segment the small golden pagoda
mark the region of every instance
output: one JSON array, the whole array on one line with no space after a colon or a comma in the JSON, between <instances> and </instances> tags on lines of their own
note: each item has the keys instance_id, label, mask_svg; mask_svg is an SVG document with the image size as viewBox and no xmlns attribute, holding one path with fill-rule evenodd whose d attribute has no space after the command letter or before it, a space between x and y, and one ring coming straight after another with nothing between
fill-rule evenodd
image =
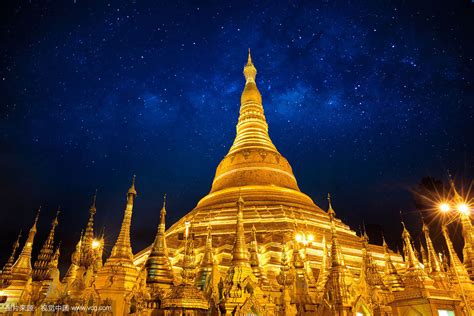
<instances>
[{"instance_id":1,"label":"small golden pagoda","mask_svg":"<svg viewBox=\"0 0 474 316\"><path fill-rule=\"evenodd\" d=\"M327 211L317 206L309 196L300 191L290 165L270 139L261 96L256 83L257 72L249 51L247 63L243 70L245 80L234 142L217 168L210 192L198 202L195 208L166 230L166 196L160 213L158 227L151 246L133 254L131 237L133 208L137 194L134 177L126 196L126 203L121 228L110 255L103 264L104 237L94 233L94 217L96 213L96 194L89 210L89 219L70 258L70 266L62 280L57 269L60 254L59 245L54 252L54 229L59 224L56 217L34 268L30 265L38 214L20 254L15 261L17 243L1 274L0 315L25 315L25 310L15 309L19 306L32 306L34 314L82 315L286 315L357 316L473 315L474 291L474 232L469 209L465 210L461 220L464 240L463 261L456 255L445 223L442 230L448 251L447 256L440 257L433 246L428 225L423 222L422 231L426 245L420 244L421 260L418 255L410 233L402 222L403 256L390 250L384 238L382 246L371 244L365 231L359 236L338 218L329 194ZM53 311L39 309L45 304L67 308ZM461 201L459 194L454 197Z\"/></svg>"}]
</instances>

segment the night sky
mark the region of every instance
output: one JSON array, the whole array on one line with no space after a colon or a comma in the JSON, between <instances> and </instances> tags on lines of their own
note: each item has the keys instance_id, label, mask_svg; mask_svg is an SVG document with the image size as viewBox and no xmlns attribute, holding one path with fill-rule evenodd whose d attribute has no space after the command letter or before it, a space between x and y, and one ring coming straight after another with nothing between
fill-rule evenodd
<instances>
[{"instance_id":1,"label":"night sky","mask_svg":"<svg viewBox=\"0 0 474 316\"><path fill-rule=\"evenodd\" d=\"M98 187L96 229L100 231L104 225L108 251L115 240L123 214L126 193L133 174L137 175L137 197L133 215L132 242L135 253L153 241L164 193L168 193L168 225L192 209L209 190L216 167L232 144L244 81L242 72L249 46L258 72L257 83L262 95L271 138L279 150L290 162L301 189L325 210L327 192L331 192L337 215L356 230L363 220L366 225L380 224L392 245L398 242L401 230L399 212L403 210L415 237L419 234L411 190L425 175L446 180L447 169L455 174L459 183L469 184L474 175L474 70L474 5L469 1L365 1L252 2L224 3L220 1L198 2L152 1L2 1L0 11L0 198L2 202L0 230L0 266L4 263L19 230L28 231L37 208L43 206L35 248L41 247L58 206L62 209L57 233L63 244L62 261L69 262L70 252L88 218L88 210L93 193Z\"/></svg>"}]
</instances>

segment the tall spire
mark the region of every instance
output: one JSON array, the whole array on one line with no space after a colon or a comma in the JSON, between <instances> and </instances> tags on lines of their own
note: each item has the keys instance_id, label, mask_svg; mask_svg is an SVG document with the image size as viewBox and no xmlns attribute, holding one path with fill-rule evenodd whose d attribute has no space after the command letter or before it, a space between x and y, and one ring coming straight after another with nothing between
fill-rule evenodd
<instances>
[{"instance_id":1,"label":"tall spire","mask_svg":"<svg viewBox=\"0 0 474 316\"><path fill-rule=\"evenodd\" d=\"M283 310L285 315L296 315L295 306L291 304L291 297L290 293L289 288L294 282L295 278L294 270L290 267L286 249L286 244L284 244L282 248L281 261L280 272L277 276L277 281L282 287L282 294L281 298L283 305Z\"/></svg>"},{"instance_id":2,"label":"tall spire","mask_svg":"<svg viewBox=\"0 0 474 316\"><path fill-rule=\"evenodd\" d=\"M405 226L404 222L402 222L403 230L402 235L405 251L406 256L407 268L411 268L416 269L420 268L420 264L416 256L414 249L413 249L411 237L408 231Z\"/></svg>"},{"instance_id":3,"label":"tall spire","mask_svg":"<svg viewBox=\"0 0 474 316\"><path fill-rule=\"evenodd\" d=\"M318 291L319 290L323 290L327 280L330 267L330 263L329 259L330 255L329 247L326 240L326 236L324 234L323 236L322 243L323 251L322 249L323 254L322 254L320 271L318 275L317 284Z\"/></svg>"},{"instance_id":4,"label":"tall spire","mask_svg":"<svg viewBox=\"0 0 474 316\"><path fill-rule=\"evenodd\" d=\"M348 285L345 280L348 279L348 271L345 265L341 249L340 248L337 237L337 233L335 225L335 213L332 208L330 195L328 193L328 213L330 218L332 239L331 244L331 263L330 272L328 276L328 280L325 287L325 297L335 310L342 311L347 309L349 305L349 296Z\"/></svg>"},{"instance_id":5,"label":"tall spire","mask_svg":"<svg viewBox=\"0 0 474 316\"><path fill-rule=\"evenodd\" d=\"M79 267L81 255L81 251L83 238L83 231L81 231L80 237L71 256L71 263L64 277L63 282L66 282L69 286L77 277L77 271Z\"/></svg>"},{"instance_id":6,"label":"tall spire","mask_svg":"<svg viewBox=\"0 0 474 316\"><path fill-rule=\"evenodd\" d=\"M38 255L38 257L34 264L33 275L33 280L37 280L40 281L45 280L48 276L48 270L49 264L52 259L54 252L54 238L56 226L58 225L58 218L60 211L59 207L56 214L56 216L51 224L51 228L48 236L43 246Z\"/></svg>"},{"instance_id":7,"label":"tall spire","mask_svg":"<svg viewBox=\"0 0 474 316\"><path fill-rule=\"evenodd\" d=\"M195 279L195 264L194 245L192 227L190 223L186 221L185 240L183 264L181 273L182 281L179 285L173 285L168 293L162 301L161 308L166 309L180 310L193 309L209 310L209 301L204 296L202 291L201 291L193 284Z\"/></svg>"},{"instance_id":8,"label":"tall spire","mask_svg":"<svg viewBox=\"0 0 474 316\"><path fill-rule=\"evenodd\" d=\"M196 286L202 290L209 293L208 289L212 288L211 279L213 271L214 263L214 258L212 242L212 227L209 222L207 229L207 234L205 247L204 254L201 260L199 271L196 280Z\"/></svg>"},{"instance_id":9,"label":"tall spire","mask_svg":"<svg viewBox=\"0 0 474 316\"><path fill-rule=\"evenodd\" d=\"M160 212L160 220L156 236L149 256L145 264L147 271L147 278L146 282L149 284L154 283L169 284L173 284L173 275L170 261L168 255L165 232L166 228L165 220L166 214L166 193L163 199L163 205Z\"/></svg>"},{"instance_id":10,"label":"tall spire","mask_svg":"<svg viewBox=\"0 0 474 316\"><path fill-rule=\"evenodd\" d=\"M331 197L330 193L327 194L328 205L328 209L327 213L332 221L333 219L334 221L335 216L335 212L332 206Z\"/></svg>"},{"instance_id":11,"label":"tall spire","mask_svg":"<svg viewBox=\"0 0 474 316\"><path fill-rule=\"evenodd\" d=\"M362 261L361 274L366 279L362 281L371 288L377 287L378 288L385 288L385 285L380 274L379 273L377 267L373 261L372 254L369 248L369 239L366 233L365 228L365 224L362 239L362 245L363 243L362 252L362 257L363 255Z\"/></svg>"},{"instance_id":12,"label":"tall spire","mask_svg":"<svg viewBox=\"0 0 474 316\"><path fill-rule=\"evenodd\" d=\"M463 262L470 276L471 280L474 280L474 228L472 224L471 215L471 210L469 205L467 210L463 211L459 208L460 217L462 228L462 233L464 241L463 252ZM454 201L457 207L460 205L468 205L465 200L458 192L456 188L455 184L452 178L450 177L451 190L454 196Z\"/></svg>"},{"instance_id":13,"label":"tall spire","mask_svg":"<svg viewBox=\"0 0 474 316\"><path fill-rule=\"evenodd\" d=\"M254 274L261 283L265 283L267 282L266 277L263 272L262 268L260 264L259 254L258 247L256 232L256 229L254 225L252 225L252 240L250 244L249 251L250 266L251 266Z\"/></svg>"},{"instance_id":14,"label":"tall spire","mask_svg":"<svg viewBox=\"0 0 474 316\"><path fill-rule=\"evenodd\" d=\"M240 195L237 204L238 211L237 213L237 217L236 234L232 256L232 264L235 266L249 266L247 246L246 246L244 226L243 223L243 214L244 200Z\"/></svg>"},{"instance_id":15,"label":"tall spire","mask_svg":"<svg viewBox=\"0 0 474 316\"><path fill-rule=\"evenodd\" d=\"M451 240L446 225L442 225L442 232L445 239L446 244L448 252L450 259L450 264L451 268L460 280L461 283L471 283L469 277L468 273L465 267L462 263L455 251Z\"/></svg>"},{"instance_id":16,"label":"tall spire","mask_svg":"<svg viewBox=\"0 0 474 316\"><path fill-rule=\"evenodd\" d=\"M88 221L84 235L84 239L81 246L81 259L80 265L86 268L93 264L94 260L94 251L93 247L94 231L94 217L97 211L96 206L97 192L97 188L93 196L91 205L89 209L89 217Z\"/></svg>"},{"instance_id":17,"label":"tall spire","mask_svg":"<svg viewBox=\"0 0 474 316\"><path fill-rule=\"evenodd\" d=\"M256 77L257 71L252 61L250 50L250 47L248 50L248 58L247 63L244 68L243 72L246 80L246 84L249 83L255 83L255 79Z\"/></svg>"},{"instance_id":18,"label":"tall spire","mask_svg":"<svg viewBox=\"0 0 474 316\"><path fill-rule=\"evenodd\" d=\"M246 82L245 87L241 96L241 101L240 114L237 126L237 134L233 144L229 152L231 154L245 148L249 149L255 147L277 152L276 148L272 142L268 134L268 125L266 121L262 104L262 98L256 84L256 77L257 71L253 63L249 49L248 59L247 63L244 67L243 71Z\"/></svg>"},{"instance_id":19,"label":"tall spire","mask_svg":"<svg viewBox=\"0 0 474 316\"><path fill-rule=\"evenodd\" d=\"M280 154L270 138L268 131L268 127L262 103L262 97L256 85L256 77L257 71L254 65L249 51L247 63L244 67L245 86L242 92L240 110L236 131L236 136L228 153L218 166L211 189L211 193L229 188L235 188L248 185L264 185L282 187L299 191L297 184L290 165Z\"/></svg>"},{"instance_id":20,"label":"tall spire","mask_svg":"<svg viewBox=\"0 0 474 316\"><path fill-rule=\"evenodd\" d=\"M192 230L191 224L189 228L186 233L185 240L184 254L182 271L181 276L182 274L182 283L186 285L192 285L194 281L195 277L195 271L194 273L195 265L194 240Z\"/></svg>"},{"instance_id":21,"label":"tall spire","mask_svg":"<svg viewBox=\"0 0 474 316\"><path fill-rule=\"evenodd\" d=\"M21 230L15 242L14 241L12 252L6 263L3 268L0 275L0 288L9 284L12 276L12 268L17 250L19 246L19 242L21 237Z\"/></svg>"},{"instance_id":22,"label":"tall spire","mask_svg":"<svg viewBox=\"0 0 474 316\"><path fill-rule=\"evenodd\" d=\"M429 229L425 222L422 220L423 221L422 228L424 235L427 247L427 262L430 273L437 273L441 272L441 267L438 256L433 245L430 235Z\"/></svg>"},{"instance_id":23,"label":"tall spire","mask_svg":"<svg viewBox=\"0 0 474 316\"><path fill-rule=\"evenodd\" d=\"M133 207L134 200L137 194L135 187L135 174L132 179L132 183L127 193L127 200L126 207L124 212L124 216L119 235L115 244L112 249L111 255L107 261L119 261L123 260L131 262L133 258L133 256L130 239L130 231L132 215Z\"/></svg>"},{"instance_id":24,"label":"tall spire","mask_svg":"<svg viewBox=\"0 0 474 316\"><path fill-rule=\"evenodd\" d=\"M391 291L398 291L403 290L403 283L402 279L397 270L391 258L390 251L385 239L383 235L383 243L385 262L385 269L384 274L385 282Z\"/></svg>"},{"instance_id":25,"label":"tall spire","mask_svg":"<svg viewBox=\"0 0 474 316\"><path fill-rule=\"evenodd\" d=\"M41 206L37 212L34 223L31 228L29 232L28 237L22 250L18 258L12 267L12 279L17 280L21 280L26 281L30 277L32 272L31 257L34 239L37 231L37 224L39 216L41 210Z\"/></svg>"}]
</instances>

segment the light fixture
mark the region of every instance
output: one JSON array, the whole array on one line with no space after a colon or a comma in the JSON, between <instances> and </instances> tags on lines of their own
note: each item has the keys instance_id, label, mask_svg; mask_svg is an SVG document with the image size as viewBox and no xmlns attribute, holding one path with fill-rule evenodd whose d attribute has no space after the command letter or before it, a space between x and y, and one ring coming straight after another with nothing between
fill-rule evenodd
<instances>
[{"instance_id":1,"label":"light fixture","mask_svg":"<svg viewBox=\"0 0 474 316\"><path fill-rule=\"evenodd\" d=\"M446 213L450 211L451 210L451 206L447 203L445 202L441 202L443 203L440 203L438 207L441 212Z\"/></svg>"},{"instance_id":2,"label":"light fixture","mask_svg":"<svg viewBox=\"0 0 474 316\"><path fill-rule=\"evenodd\" d=\"M459 203L456 207L459 212L465 215L469 215L470 213L470 209L469 205L468 205L465 203Z\"/></svg>"},{"instance_id":3,"label":"light fixture","mask_svg":"<svg viewBox=\"0 0 474 316\"><path fill-rule=\"evenodd\" d=\"M92 244L92 248L95 249L99 248L101 244L101 241L96 239L93 239Z\"/></svg>"}]
</instances>

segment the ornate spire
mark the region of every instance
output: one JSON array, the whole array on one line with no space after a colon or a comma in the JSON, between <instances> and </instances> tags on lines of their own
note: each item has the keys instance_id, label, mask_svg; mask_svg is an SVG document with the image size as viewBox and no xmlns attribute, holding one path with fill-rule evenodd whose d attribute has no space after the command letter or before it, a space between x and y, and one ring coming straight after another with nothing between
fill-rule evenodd
<instances>
[{"instance_id":1,"label":"ornate spire","mask_svg":"<svg viewBox=\"0 0 474 316\"><path fill-rule=\"evenodd\" d=\"M165 232L166 228L165 220L166 214L166 193L164 196L162 208L160 212L160 221L155 239L149 256L145 264L147 271L147 278L146 282L149 284L153 283L168 284L173 284L173 275L167 249Z\"/></svg>"},{"instance_id":2,"label":"ornate spire","mask_svg":"<svg viewBox=\"0 0 474 316\"><path fill-rule=\"evenodd\" d=\"M97 188L93 196L91 205L89 209L89 217L88 221L84 235L83 240L81 247L81 253L80 266L87 268L94 262L94 251L93 247L94 231L94 217L97 211L96 206L97 192Z\"/></svg>"},{"instance_id":3,"label":"ornate spire","mask_svg":"<svg viewBox=\"0 0 474 316\"><path fill-rule=\"evenodd\" d=\"M79 267L81 255L81 251L83 238L83 231L81 231L80 237L71 256L71 263L68 269L64 278L64 282L68 284L70 284L76 279L77 275L77 271Z\"/></svg>"},{"instance_id":4,"label":"ornate spire","mask_svg":"<svg viewBox=\"0 0 474 316\"><path fill-rule=\"evenodd\" d=\"M383 244L385 260L385 271L384 275L385 279L385 282L389 288L393 291L399 291L403 289L403 283L402 279L394 265L390 255L390 250L388 246L384 237L383 235Z\"/></svg>"},{"instance_id":5,"label":"ornate spire","mask_svg":"<svg viewBox=\"0 0 474 316\"><path fill-rule=\"evenodd\" d=\"M331 197L331 196L329 192L327 196L328 204L328 210L327 212L332 222L335 218L335 214L336 215L334 210L332 206Z\"/></svg>"},{"instance_id":6,"label":"ornate spire","mask_svg":"<svg viewBox=\"0 0 474 316\"><path fill-rule=\"evenodd\" d=\"M325 288L325 294L326 298L335 309L340 311L346 309L349 303L349 296L348 287L346 283L347 275L347 269L344 264L339 244L337 238L337 234L333 220L333 216L330 216L331 220L332 241L331 252L331 268Z\"/></svg>"},{"instance_id":7,"label":"ornate spire","mask_svg":"<svg viewBox=\"0 0 474 316\"><path fill-rule=\"evenodd\" d=\"M232 264L235 266L249 266L248 253L245 238L245 232L243 222L243 214L244 200L240 195L237 204L237 210L238 208L237 217L236 234L232 256Z\"/></svg>"},{"instance_id":8,"label":"ornate spire","mask_svg":"<svg viewBox=\"0 0 474 316\"><path fill-rule=\"evenodd\" d=\"M182 277L182 283L186 285L192 285L194 281L195 277L195 271L194 273L195 265L194 242L194 237L192 231L192 226L190 225L185 235L185 243L184 252L183 265L181 273Z\"/></svg>"},{"instance_id":9,"label":"ornate spire","mask_svg":"<svg viewBox=\"0 0 474 316\"><path fill-rule=\"evenodd\" d=\"M255 83L255 79L256 77L257 71L252 61L250 50L250 47L248 50L248 59L247 63L244 68L243 72L246 80L246 84L249 83Z\"/></svg>"},{"instance_id":10,"label":"ornate spire","mask_svg":"<svg viewBox=\"0 0 474 316\"><path fill-rule=\"evenodd\" d=\"M54 220L53 220L49 234L43 246L38 255L37 259L34 264L33 275L33 280L38 281L45 280L48 276L48 270L49 264L53 257L54 251L54 238L56 226L58 225L58 218L60 211L59 207Z\"/></svg>"},{"instance_id":11,"label":"ornate spire","mask_svg":"<svg viewBox=\"0 0 474 316\"><path fill-rule=\"evenodd\" d=\"M203 292L193 285L195 278L195 266L194 245L192 227L189 222L186 222L185 240L183 264L181 273L182 277L182 282L178 285L173 285L167 295L162 302L161 307L165 309L170 309L189 310L194 309L209 310L209 301L204 297Z\"/></svg>"},{"instance_id":12,"label":"ornate spire","mask_svg":"<svg viewBox=\"0 0 474 316\"><path fill-rule=\"evenodd\" d=\"M249 248L250 260L250 265L254 274L260 282L266 282L266 279L264 274L260 265L260 262L258 248L256 233L256 230L254 225L252 225L252 240Z\"/></svg>"},{"instance_id":13,"label":"ornate spire","mask_svg":"<svg viewBox=\"0 0 474 316\"><path fill-rule=\"evenodd\" d=\"M165 192L163 199L163 204L162 208L160 212L160 220L159 229L164 235L166 228L166 224L165 220L167 211L166 210L166 194Z\"/></svg>"},{"instance_id":14,"label":"ornate spire","mask_svg":"<svg viewBox=\"0 0 474 316\"><path fill-rule=\"evenodd\" d=\"M346 283L346 279L348 279L348 270L344 263L343 255L338 242L335 224L335 212L332 207L330 195L328 193L328 214L330 219L332 240L331 241L331 261L330 270L324 292L327 300L336 310L341 311L347 308L349 301L348 285Z\"/></svg>"},{"instance_id":15,"label":"ornate spire","mask_svg":"<svg viewBox=\"0 0 474 316\"><path fill-rule=\"evenodd\" d=\"M284 244L282 248L280 272L277 276L277 282L281 285L283 289L281 298L283 303L284 315L296 315L295 307L291 305L291 296L289 290L289 288L293 283L295 279L295 275L293 269L290 267L286 249L286 244Z\"/></svg>"},{"instance_id":16,"label":"ornate spire","mask_svg":"<svg viewBox=\"0 0 474 316\"><path fill-rule=\"evenodd\" d=\"M37 224L39 216L41 210L41 206L37 212L34 223L31 228L29 232L28 237L22 250L18 258L12 267L12 279L26 281L30 277L32 272L31 257L34 239L37 231Z\"/></svg>"},{"instance_id":17,"label":"ornate spire","mask_svg":"<svg viewBox=\"0 0 474 316\"><path fill-rule=\"evenodd\" d=\"M57 270L59 261L60 251L60 244L61 246L60 242L56 248L56 249L48 266L48 275L46 279L53 279L53 273Z\"/></svg>"},{"instance_id":18,"label":"ornate spire","mask_svg":"<svg viewBox=\"0 0 474 316\"><path fill-rule=\"evenodd\" d=\"M403 226L403 230L402 235L405 252L406 256L407 268L419 269L420 268L420 264L415 254L412 244L411 236L405 226L404 222L401 222Z\"/></svg>"},{"instance_id":19,"label":"ornate spire","mask_svg":"<svg viewBox=\"0 0 474 316\"><path fill-rule=\"evenodd\" d=\"M430 273L437 273L441 272L441 267L438 256L433 245L430 235L429 229L425 222L422 220L423 224L422 225L422 230L424 234L425 239L427 248L427 263Z\"/></svg>"},{"instance_id":20,"label":"ornate spire","mask_svg":"<svg viewBox=\"0 0 474 316\"><path fill-rule=\"evenodd\" d=\"M236 128L236 136L232 145L228 153L218 166L211 189L211 193L230 188L235 188L248 185L263 185L275 187L282 187L294 190L299 191L297 184L290 165L284 157L282 157L271 140L268 131L268 127L262 103L262 97L257 87L255 80L257 71L249 54L248 61L243 70L246 81L241 97L240 111L238 121Z\"/></svg>"},{"instance_id":21,"label":"ornate spire","mask_svg":"<svg viewBox=\"0 0 474 316\"><path fill-rule=\"evenodd\" d=\"M469 205L467 211L460 211L460 216L462 227L462 233L464 241L463 252L463 262L470 276L471 280L474 280L474 230L471 219L471 210ZM468 205L465 200L458 192L455 186L454 180L450 177L451 190L454 196L453 199L456 205Z\"/></svg>"},{"instance_id":22,"label":"ornate spire","mask_svg":"<svg viewBox=\"0 0 474 316\"><path fill-rule=\"evenodd\" d=\"M17 250L19 246L19 242L21 237L21 230L15 242L14 241L12 252L6 263L3 268L0 275L0 288L9 284L12 276L12 268Z\"/></svg>"},{"instance_id":23,"label":"ornate spire","mask_svg":"<svg viewBox=\"0 0 474 316\"><path fill-rule=\"evenodd\" d=\"M447 229L446 225L442 225L442 232L446 242L448 252L450 259L450 267L459 280L460 283L471 284L468 272L465 266L463 265L455 251Z\"/></svg>"},{"instance_id":24,"label":"ornate spire","mask_svg":"<svg viewBox=\"0 0 474 316\"><path fill-rule=\"evenodd\" d=\"M326 241L326 237L327 236L323 235L322 243L323 251L320 270L318 275L317 286L318 290L323 290L325 285L327 281L328 276L330 267L330 263L329 259L330 255L329 247Z\"/></svg>"},{"instance_id":25,"label":"ornate spire","mask_svg":"<svg viewBox=\"0 0 474 316\"><path fill-rule=\"evenodd\" d=\"M364 275L366 284L372 288L376 287L381 288L385 288L385 285L380 274L379 273L375 264L373 261L372 255L370 250L368 241L369 241L368 235L366 233L364 224L364 230L362 238L363 242L363 254L361 272Z\"/></svg>"},{"instance_id":26,"label":"ornate spire","mask_svg":"<svg viewBox=\"0 0 474 316\"><path fill-rule=\"evenodd\" d=\"M196 280L196 284L198 288L205 291L208 286L210 282L211 275L213 271L214 261L214 257L212 243L212 228L209 221L207 229L207 234L205 247L204 254L201 260L199 271Z\"/></svg>"},{"instance_id":27,"label":"ornate spire","mask_svg":"<svg viewBox=\"0 0 474 316\"><path fill-rule=\"evenodd\" d=\"M424 266L428 273L429 272L430 272L429 264L427 258L427 254L425 249L421 241L421 239L419 242L421 258L423 266Z\"/></svg>"},{"instance_id":28,"label":"ornate spire","mask_svg":"<svg viewBox=\"0 0 474 316\"><path fill-rule=\"evenodd\" d=\"M130 231L132 215L133 207L134 200L137 194L135 187L135 174L132 179L132 183L127 193L127 200L126 207L124 212L124 216L119 235L115 244L112 249L111 255L106 262L113 261L123 261L132 262L133 256L130 239Z\"/></svg>"}]
</instances>

